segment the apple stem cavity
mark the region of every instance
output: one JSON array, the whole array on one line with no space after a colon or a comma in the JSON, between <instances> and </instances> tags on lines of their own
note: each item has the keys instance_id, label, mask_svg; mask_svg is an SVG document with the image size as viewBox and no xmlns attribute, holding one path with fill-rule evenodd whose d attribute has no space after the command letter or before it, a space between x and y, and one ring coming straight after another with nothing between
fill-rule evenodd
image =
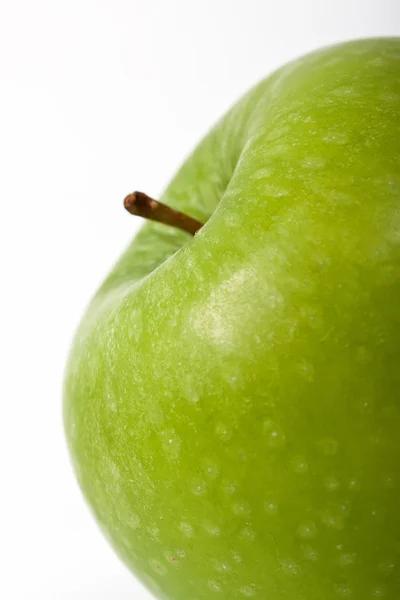
<instances>
[{"instance_id":1,"label":"apple stem cavity","mask_svg":"<svg viewBox=\"0 0 400 600\"><path fill-rule=\"evenodd\" d=\"M124 208L131 214L178 228L194 236L199 229L203 226L203 224L189 216L174 209L150 197L142 192L135 191L124 198Z\"/></svg>"}]
</instances>

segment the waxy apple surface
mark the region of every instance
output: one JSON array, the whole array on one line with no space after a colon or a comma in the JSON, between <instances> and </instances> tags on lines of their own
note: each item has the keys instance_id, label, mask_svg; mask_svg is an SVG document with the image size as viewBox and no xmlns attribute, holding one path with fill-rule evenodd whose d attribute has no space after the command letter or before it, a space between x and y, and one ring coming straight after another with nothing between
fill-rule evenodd
<instances>
[{"instance_id":1,"label":"waxy apple surface","mask_svg":"<svg viewBox=\"0 0 400 600\"><path fill-rule=\"evenodd\" d=\"M257 85L218 122L180 169L160 200L206 223L194 237L166 225L147 221L94 297L76 334L66 373L64 413L66 433L79 483L95 516L121 558L157 597L172 600L240 599L281 600L400 599L400 39L372 39L343 44L313 53L285 66Z\"/></svg>"}]
</instances>

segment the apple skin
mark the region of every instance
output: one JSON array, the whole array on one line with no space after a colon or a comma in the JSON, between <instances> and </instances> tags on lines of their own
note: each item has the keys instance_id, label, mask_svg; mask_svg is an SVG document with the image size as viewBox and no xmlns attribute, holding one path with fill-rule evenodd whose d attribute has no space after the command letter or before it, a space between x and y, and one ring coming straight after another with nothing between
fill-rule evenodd
<instances>
[{"instance_id":1,"label":"apple skin","mask_svg":"<svg viewBox=\"0 0 400 600\"><path fill-rule=\"evenodd\" d=\"M400 599L400 38L379 38L345 43L319 51L292 62L257 85L218 122L180 169L160 200L206 223L195 237L160 223L146 222L93 299L76 334L66 371L63 420L79 484L103 531L124 562L159 599L184 600L252 598L264 600Z\"/></svg>"}]
</instances>

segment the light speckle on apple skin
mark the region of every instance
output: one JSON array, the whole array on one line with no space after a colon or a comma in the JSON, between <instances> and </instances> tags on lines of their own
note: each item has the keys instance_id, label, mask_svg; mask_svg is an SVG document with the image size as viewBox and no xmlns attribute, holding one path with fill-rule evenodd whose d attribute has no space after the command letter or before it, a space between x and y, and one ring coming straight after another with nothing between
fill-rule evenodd
<instances>
[{"instance_id":1,"label":"light speckle on apple skin","mask_svg":"<svg viewBox=\"0 0 400 600\"><path fill-rule=\"evenodd\" d=\"M384 587L380 586L375 588L374 588L372 592L372 597L375 598L382 598L386 596L386 591Z\"/></svg>"},{"instance_id":2,"label":"light speckle on apple skin","mask_svg":"<svg viewBox=\"0 0 400 600\"><path fill-rule=\"evenodd\" d=\"M209 589L213 592L221 592L221 585L215 581L214 580L210 580L208 583L208 585Z\"/></svg>"},{"instance_id":3,"label":"light speckle on apple skin","mask_svg":"<svg viewBox=\"0 0 400 600\"><path fill-rule=\"evenodd\" d=\"M232 552L232 556L233 560L237 563L242 563L243 561L243 560L240 554L236 552Z\"/></svg>"},{"instance_id":4,"label":"light speckle on apple skin","mask_svg":"<svg viewBox=\"0 0 400 600\"><path fill-rule=\"evenodd\" d=\"M207 523L203 523L203 527L206 532L211 536L215 537L219 537L221 533L221 530L219 526L215 524L210 522L205 522Z\"/></svg>"},{"instance_id":5,"label":"light speckle on apple skin","mask_svg":"<svg viewBox=\"0 0 400 600\"><path fill-rule=\"evenodd\" d=\"M353 596L353 591L351 587L346 584L338 584L335 589L336 589L337 595L342 598L349 598Z\"/></svg>"},{"instance_id":6,"label":"light speckle on apple skin","mask_svg":"<svg viewBox=\"0 0 400 600\"><path fill-rule=\"evenodd\" d=\"M356 553L350 553L352 554L344 553L339 555L337 562L341 567L347 567L356 563L357 557Z\"/></svg>"},{"instance_id":7,"label":"light speckle on apple skin","mask_svg":"<svg viewBox=\"0 0 400 600\"><path fill-rule=\"evenodd\" d=\"M305 474L308 472L309 468L307 460L303 455L297 455L292 458L291 462L293 471L298 474Z\"/></svg>"},{"instance_id":8,"label":"light speckle on apple skin","mask_svg":"<svg viewBox=\"0 0 400 600\"><path fill-rule=\"evenodd\" d=\"M287 575L291 577L296 577L301 574L301 569L299 565L295 560L291 559L287 559L287 560L282 561L281 566L283 572Z\"/></svg>"},{"instance_id":9,"label":"light speckle on apple skin","mask_svg":"<svg viewBox=\"0 0 400 600\"><path fill-rule=\"evenodd\" d=\"M239 486L238 482L224 481L222 484L222 490L225 496L231 496L237 493Z\"/></svg>"},{"instance_id":10,"label":"light speckle on apple skin","mask_svg":"<svg viewBox=\"0 0 400 600\"><path fill-rule=\"evenodd\" d=\"M65 426L78 481L103 530L122 559L160 600L196 600L248 598L265 599L272 589L277 599L400 598L399 445L398 357L400 284L400 189L399 179L400 43L393 40L359 42L318 52L284 67L249 92L215 128L183 166L161 199L207 223L193 239L175 229L147 222L93 299L75 339L65 383ZM386 77L377 91L374 80Z\"/></svg>"},{"instance_id":11,"label":"light speckle on apple skin","mask_svg":"<svg viewBox=\"0 0 400 600\"><path fill-rule=\"evenodd\" d=\"M233 504L232 509L233 513L237 516L246 516L250 514L251 512L251 507L249 503L247 502L236 502L238 503Z\"/></svg>"},{"instance_id":12,"label":"light speckle on apple skin","mask_svg":"<svg viewBox=\"0 0 400 600\"><path fill-rule=\"evenodd\" d=\"M268 446L271 448L279 448L285 445L286 438L285 433L279 425L275 422L271 420L264 421L264 431Z\"/></svg>"},{"instance_id":13,"label":"light speckle on apple skin","mask_svg":"<svg viewBox=\"0 0 400 600\"><path fill-rule=\"evenodd\" d=\"M337 477L333 476L326 477L324 482L325 488L329 491L333 492L337 491L340 487L340 483Z\"/></svg>"},{"instance_id":14,"label":"light speckle on apple skin","mask_svg":"<svg viewBox=\"0 0 400 600\"><path fill-rule=\"evenodd\" d=\"M318 531L316 526L314 522L310 521L311 522L306 522L301 524L298 528L297 531L299 536L304 539L311 539L315 537L317 535Z\"/></svg>"},{"instance_id":15,"label":"light speckle on apple skin","mask_svg":"<svg viewBox=\"0 0 400 600\"><path fill-rule=\"evenodd\" d=\"M215 462L213 460L205 459L203 462L203 470L204 474L207 479L215 480L216 479L220 476L221 470L220 466Z\"/></svg>"},{"instance_id":16,"label":"light speckle on apple skin","mask_svg":"<svg viewBox=\"0 0 400 600\"><path fill-rule=\"evenodd\" d=\"M151 559L150 561L150 565L152 569L156 574L160 576L164 576L167 574L168 570L166 566L160 561L157 559Z\"/></svg>"},{"instance_id":17,"label":"light speckle on apple skin","mask_svg":"<svg viewBox=\"0 0 400 600\"><path fill-rule=\"evenodd\" d=\"M248 598L256 596L256 591L253 587L249 586L242 586L239 591L240 595L244 596L244 597Z\"/></svg>"},{"instance_id":18,"label":"light speckle on apple skin","mask_svg":"<svg viewBox=\"0 0 400 600\"><path fill-rule=\"evenodd\" d=\"M265 510L268 516L277 516L279 512L279 506L274 502L272 502L269 500L265 502Z\"/></svg>"},{"instance_id":19,"label":"light speckle on apple skin","mask_svg":"<svg viewBox=\"0 0 400 600\"><path fill-rule=\"evenodd\" d=\"M192 481L190 488L192 493L196 496L202 496L206 494L207 494L207 485L205 481L201 479L196 479Z\"/></svg>"},{"instance_id":20,"label":"light speckle on apple skin","mask_svg":"<svg viewBox=\"0 0 400 600\"><path fill-rule=\"evenodd\" d=\"M186 537L191 538L189 537L193 537L194 533L193 531L193 527L189 524L185 522L181 522L179 525L179 529L182 534Z\"/></svg>"},{"instance_id":21,"label":"light speckle on apple skin","mask_svg":"<svg viewBox=\"0 0 400 600\"><path fill-rule=\"evenodd\" d=\"M337 453L338 449L338 444L337 440L330 438L325 438L318 441L318 445L322 452L325 454L329 456L333 456Z\"/></svg>"},{"instance_id":22,"label":"light speckle on apple skin","mask_svg":"<svg viewBox=\"0 0 400 600\"><path fill-rule=\"evenodd\" d=\"M254 541L256 537L254 530L249 527L245 527L239 531L238 539L239 537L239 539L249 543Z\"/></svg>"},{"instance_id":23,"label":"light speckle on apple skin","mask_svg":"<svg viewBox=\"0 0 400 600\"><path fill-rule=\"evenodd\" d=\"M319 557L318 556L318 552L312 547L308 545L301 546L303 557L306 561L317 561Z\"/></svg>"},{"instance_id":24,"label":"light speckle on apple skin","mask_svg":"<svg viewBox=\"0 0 400 600\"><path fill-rule=\"evenodd\" d=\"M217 562L214 566L215 570L221 573L226 573L230 571L231 569L231 567L225 562Z\"/></svg>"}]
</instances>

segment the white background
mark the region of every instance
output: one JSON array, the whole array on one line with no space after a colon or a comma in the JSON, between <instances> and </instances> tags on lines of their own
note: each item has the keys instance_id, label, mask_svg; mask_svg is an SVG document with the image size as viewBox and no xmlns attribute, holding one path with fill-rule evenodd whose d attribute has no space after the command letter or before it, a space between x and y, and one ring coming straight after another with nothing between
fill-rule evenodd
<instances>
[{"instance_id":1,"label":"white background","mask_svg":"<svg viewBox=\"0 0 400 600\"><path fill-rule=\"evenodd\" d=\"M149 597L110 550L87 510L74 479L65 446L61 420L61 387L63 370L71 337L87 301L139 226L138 220L125 213L121 205L124 196L135 188L157 196L186 154L219 116L251 85L287 60L319 46L351 38L381 35L400 35L400 0L141 0L0 0L0 303L1 384L0 413L0 540L1 558L0 597L5 600L143 600Z\"/></svg>"}]
</instances>

